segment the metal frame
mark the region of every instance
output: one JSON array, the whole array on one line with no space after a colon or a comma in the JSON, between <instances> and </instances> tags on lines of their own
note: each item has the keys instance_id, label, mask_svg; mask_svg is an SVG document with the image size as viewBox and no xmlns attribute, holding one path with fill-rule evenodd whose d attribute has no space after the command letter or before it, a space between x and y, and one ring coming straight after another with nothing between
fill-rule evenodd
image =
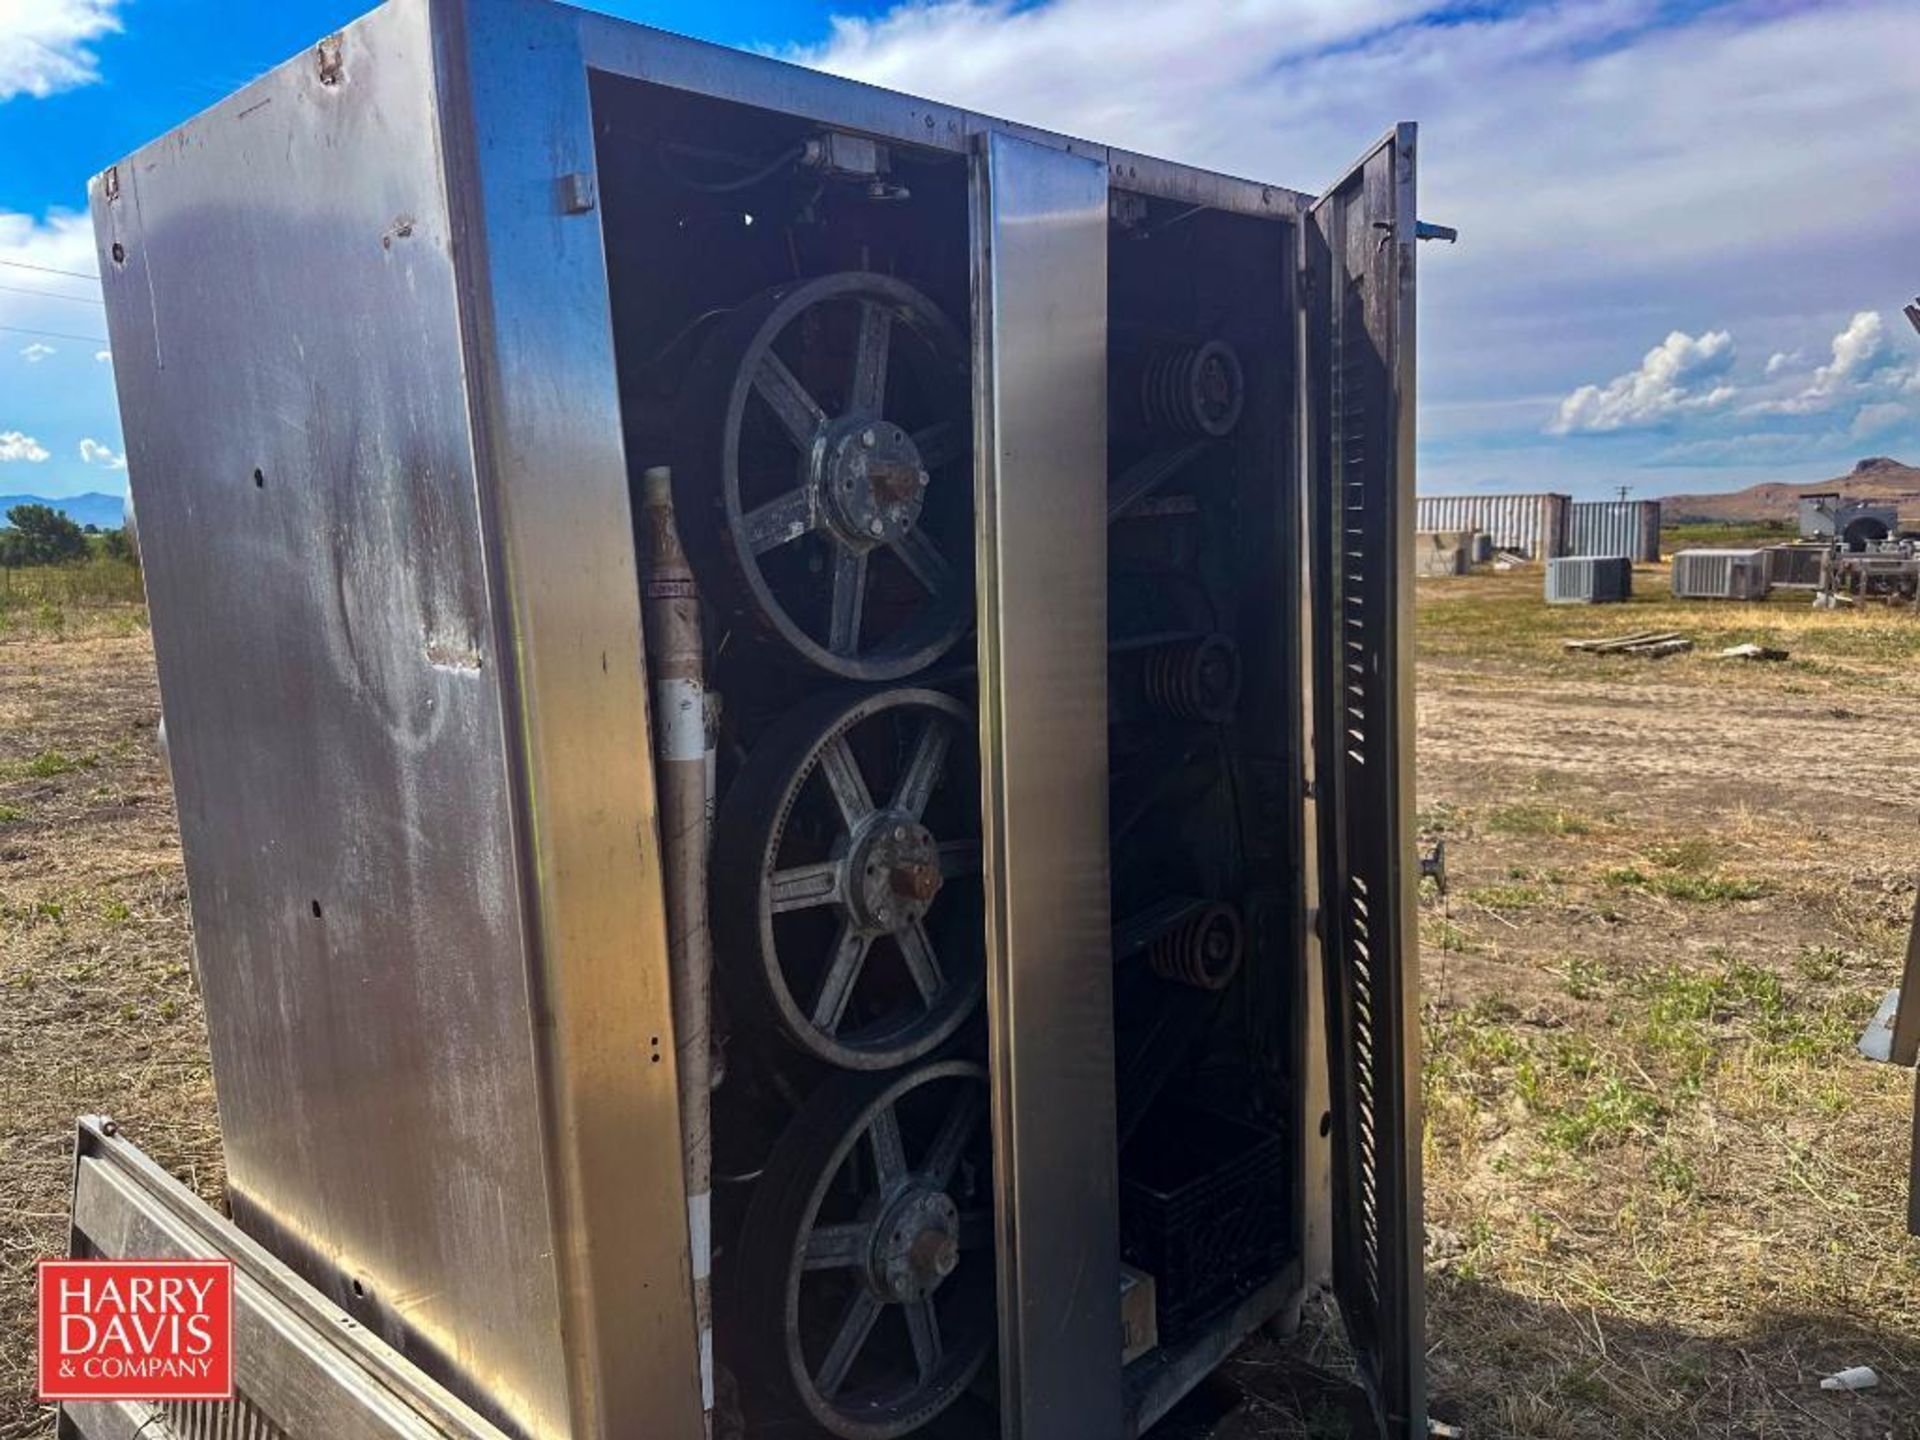
<instances>
[{"instance_id":1,"label":"metal frame","mask_svg":"<svg viewBox=\"0 0 1920 1440\"><path fill-rule=\"evenodd\" d=\"M1004 1434L1110 1437L1178 1393L1162 1383L1129 1420L1119 1369L1115 1136L1105 829L1105 366L1107 201L1116 189L1293 225L1304 274L1374 286L1362 336L1383 360L1399 424L1366 494L1365 566L1355 571L1320 510L1305 628L1324 636L1373 603L1371 715L1384 763L1363 777L1345 771L1331 655L1318 657L1314 810L1324 888L1336 1208L1352 1195L1353 1013L1352 880L1402 898L1411 729L1406 567L1412 447L1412 127L1403 127L1327 200L1075 140L536 0L395 0L97 179L92 196L120 387L129 440L238 1221L443 1384L522 1434L694 1440L701 1418L647 695L589 93L593 74L645 81L970 158L973 203L979 655ZM1355 1255L1332 1216L1335 1262L1383 1413L1402 1430L1419 1410L1417 1015L1400 958L1412 921L1397 901L1371 946L1386 988L1375 1057L1401 1047L1373 1122L1414 1149L1389 1166L1395 1250L1373 1258L1411 1273L1384 1307L1353 1289ZM1323 499L1346 456L1336 375L1311 375L1304 490ZM1318 1206L1320 1077L1302 1084L1303 1255L1329 1242ZM211 568L197 518L232 500L255 499ZM1292 342L1306 352L1348 338L1324 291ZM1241 1306L1208 1345L1298 1297L1298 1273ZM1349 230L1342 216L1355 195L1393 231ZM1321 1035L1303 1013L1297 1053L1313 1072Z\"/></svg>"},{"instance_id":2,"label":"metal frame","mask_svg":"<svg viewBox=\"0 0 1920 1440\"><path fill-rule=\"evenodd\" d=\"M249 1435L314 1440L504 1440L505 1435L436 1384L291 1271L257 1242L250 1240L118 1134L111 1120L88 1116L79 1125L74 1165L72 1254L100 1258L227 1258L234 1262L234 1403L154 1406L140 1402L72 1402L63 1408L60 1435L101 1440L137 1435L157 1440L176 1433L207 1434L198 1421L225 1412L220 1435L234 1416L247 1416Z\"/></svg>"},{"instance_id":3,"label":"metal frame","mask_svg":"<svg viewBox=\"0 0 1920 1440\"><path fill-rule=\"evenodd\" d=\"M1307 193L1169 162L822 73L763 56L700 41L605 16L553 7L577 25L583 61L591 69L767 109L886 140L967 154L982 135L996 134L1088 158L1106 167L1112 188L1281 221L1299 219L1315 199ZM507 0L515 4L539 3L543 0Z\"/></svg>"}]
</instances>

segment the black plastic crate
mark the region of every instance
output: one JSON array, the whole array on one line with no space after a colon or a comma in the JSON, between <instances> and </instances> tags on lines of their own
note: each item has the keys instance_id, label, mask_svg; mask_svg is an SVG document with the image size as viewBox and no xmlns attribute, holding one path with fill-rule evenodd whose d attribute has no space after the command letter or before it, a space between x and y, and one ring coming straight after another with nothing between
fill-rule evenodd
<instances>
[{"instance_id":1,"label":"black plastic crate","mask_svg":"<svg viewBox=\"0 0 1920 1440\"><path fill-rule=\"evenodd\" d=\"M1160 1106L1126 1148L1121 1161L1121 1239L1127 1261L1155 1276L1160 1341L1175 1340L1276 1274L1287 1259L1292 1241L1290 1180L1284 1139L1271 1131L1193 1105Z\"/></svg>"}]
</instances>

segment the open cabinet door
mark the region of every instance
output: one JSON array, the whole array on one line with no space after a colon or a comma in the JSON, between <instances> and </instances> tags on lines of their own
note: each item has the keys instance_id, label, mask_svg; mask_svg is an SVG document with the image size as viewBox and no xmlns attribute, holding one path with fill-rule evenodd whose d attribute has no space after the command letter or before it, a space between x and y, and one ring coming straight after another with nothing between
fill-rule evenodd
<instances>
[{"instance_id":1,"label":"open cabinet door","mask_svg":"<svg viewBox=\"0 0 1920 1440\"><path fill-rule=\"evenodd\" d=\"M1330 1104L1333 1285L1383 1437L1425 1434L1418 963L1411 854L1413 789L1414 203L1415 126L1403 123L1312 208L1304 234L1309 343L1306 362L1315 661L1315 736Z\"/></svg>"}]
</instances>

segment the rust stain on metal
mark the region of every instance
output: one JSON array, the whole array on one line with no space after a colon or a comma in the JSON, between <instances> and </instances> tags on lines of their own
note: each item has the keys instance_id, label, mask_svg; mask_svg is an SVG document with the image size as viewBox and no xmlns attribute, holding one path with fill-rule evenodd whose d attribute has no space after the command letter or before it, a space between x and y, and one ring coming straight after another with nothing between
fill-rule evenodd
<instances>
[{"instance_id":1,"label":"rust stain on metal","mask_svg":"<svg viewBox=\"0 0 1920 1440\"><path fill-rule=\"evenodd\" d=\"M332 86L339 84L344 78L343 51L343 35L337 32L322 39L316 47L316 60L319 79L323 85Z\"/></svg>"}]
</instances>

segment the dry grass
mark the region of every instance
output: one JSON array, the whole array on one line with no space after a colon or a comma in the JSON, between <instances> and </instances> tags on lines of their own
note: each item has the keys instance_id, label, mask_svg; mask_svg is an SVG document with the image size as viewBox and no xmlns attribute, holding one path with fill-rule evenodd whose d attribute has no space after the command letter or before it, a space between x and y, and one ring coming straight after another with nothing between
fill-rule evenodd
<instances>
[{"instance_id":1,"label":"dry grass","mask_svg":"<svg viewBox=\"0 0 1920 1440\"><path fill-rule=\"evenodd\" d=\"M1422 827L1449 837L1451 893L1423 898L1431 1376L1437 1413L1467 1422L1474 1437L1911 1436L1920 1402L1920 1250L1902 1228L1911 1078L1855 1059L1852 1038L1894 976L1912 893L1912 800L1920 765L1912 724L1920 625L1903 614L1814 614L1802 602L1547 610L1535 571L1422 585L1420 805ZM0 1440L46 1432L30 1399L31 1260L64 1247L68 1148L75 1114L113 1112L149 1151L212 1198L221 1180L200 1013L189 981L185 904L170 802L151 740L157 709L149 648L135 610L19 622L0 638L0 1197ZM1338 1398L1298 1384L1295 1354L1254 1346L1230 1370L1247 1394L1220 1435L1333 1437L1345 1429ZM1703 650L1757 638L1795 651L1783 665L1739 665L1696 654L1655 661L1564 655L1559 638L1659 626L1692 632ZM1881 1371L1882 1388L1855 1396L1819 1391L1821 1374L1862 1362ZM1325 1323L1311 1334L1309 1359L1338 1357Z\"/></svg>"},{"instance_id":2,"label":"dry grass","mask_svg":"<svg viewBox=\"0 0 1920 1440\"><path fill-rule=\"evenodd\" d=\"M1920 771L1910 720L1920 622L1905 612L1820 613L1799 596L1751 606L1672 602L1646 568L1635 579L1651 595L1627 607L1545 608L1537 570L1421 587L1420 801L1423 825L1448 834L1451 893L1423 898L1431 1379L1438 1412L1467 1420L1471 1434L1528 1437L1913 1435L1920 1398L1920 1245L1903 1232L1911 1076L1859 1060L1853 1043L1881 995L1894 984L1912 896L1911 800ZM1696 638L1696 652L1657 661L1565 654L1559 639L1642 629L1679 629ZM1855 1363L1877 1368L1881 1389L1842 1396L1817 1388L1820 1376ZM1724 663L1711 650L1752 639L1793 651L1784 665Z\"/></svg>"},{"instance_id":3,"label":"dry grass","mask_svg":"<svg viewBox=\"0 0 1920 1440\"><path fill-rule=\"evenodd\" d=\"M75 1118L84 1112L115 1114L154 1157L213 1199L221 1192L220 1156L201 1014L190 976L185 892L170 794L153 742L159 709L143 615L136 608L46 607L38 594L31 603L0 613L0 853L0 1238L0 1440L49 1433L48 1413L31 1404L33 1347L32 1265L37 1257L65 1253L71 1142Z\"/></svg>"}]
</instances>

